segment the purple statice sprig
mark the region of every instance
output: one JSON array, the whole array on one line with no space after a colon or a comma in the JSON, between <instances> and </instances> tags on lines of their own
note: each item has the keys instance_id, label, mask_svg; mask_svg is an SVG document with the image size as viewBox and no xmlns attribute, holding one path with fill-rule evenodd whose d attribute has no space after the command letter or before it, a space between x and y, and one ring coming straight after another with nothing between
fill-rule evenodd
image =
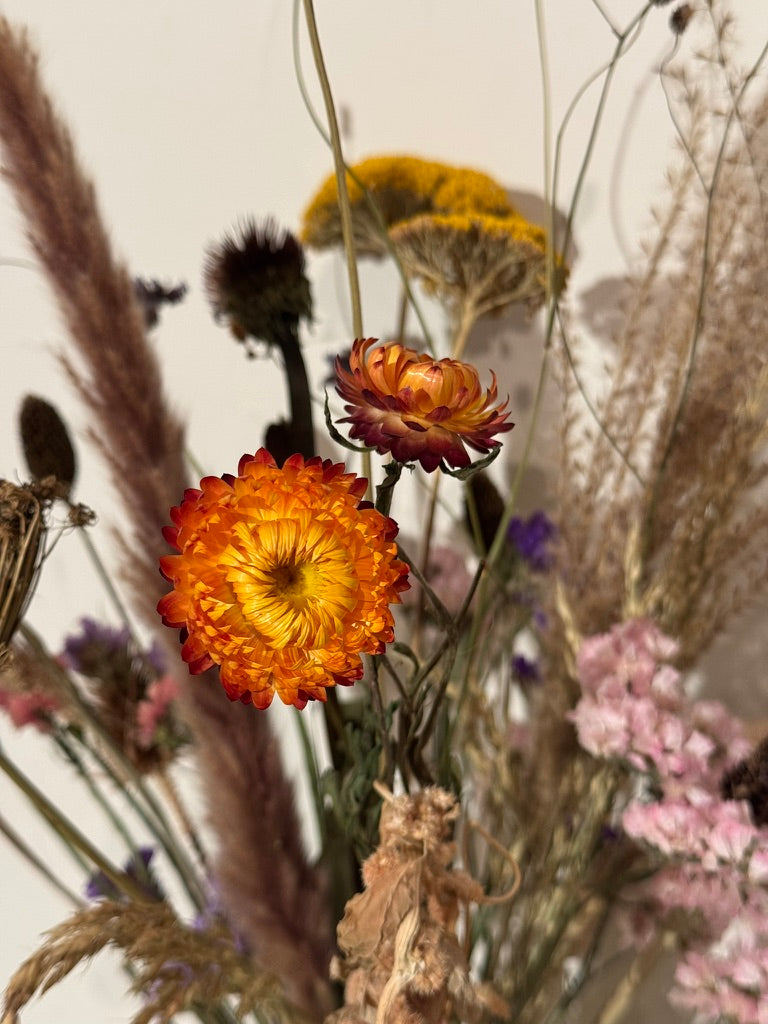
<instances>
[{"instance_id":1,"label":"purple statice sprig","mask_svg":"<svg viewBox=\"0 0 768 1024\"><path fill-rule=\"evenodd\" d=\"M541 676L538 663L524 655L519 653L512 656L511 666L514 679L519 683L523 685L540 682Z\"/></svg>"},{"instance_id":2,"label":"purple statice sprig","mask_svg":"<svg viewBox=\"0 0 768 1024\"><path fill-rule=\"evenodd\" d=\"M553 555L551 549L551 544L556 534L556 527L543 511L537 510L529 518L511 517L507 531L508 539L515 549L520 559L534 572L545 572L553 565Z\"/></svg>"},{"instance_id":3,"label":"purple statice sprig","mask_svg":"<svg viewBox=\"0 0 768 1024\"><path fill-rule=\"evenodd\" d=\"M164 895L151 867L151 863L155 852L152 847L142 846L137 849L123 865L124 875L139 886L150 900L163 901ZM97 871L88 878L85 888L85 895L89 900L106 899L118 901L126 898L118 886L102 871Z\"/></svg>"}]
</instances>

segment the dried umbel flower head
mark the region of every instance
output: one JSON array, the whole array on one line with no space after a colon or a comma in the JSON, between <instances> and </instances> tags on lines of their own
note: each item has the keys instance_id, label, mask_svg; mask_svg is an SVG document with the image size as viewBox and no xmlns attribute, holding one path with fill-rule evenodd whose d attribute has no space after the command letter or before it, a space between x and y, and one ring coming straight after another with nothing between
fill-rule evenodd
<instances>
[{"instance_id":1,"label":"dried umbel flower head","mask_svg":"<svg viewBox=\"0 0 768 1024\"><path fill-rule=\"evenodd\" d=\"M475 212L506 216L516 213L502 186L481 172L409 156L390 155L369 158L353 166L346 182L352 214L352 226L357 254L380 257L387 253L386 241L381 231L423 213ZM322 249L343 244L336 177L332 174L328 177L312 200L303 217L301 237L306 245ZM369 203L366 192L375 205L375 213Z\"/></svg>"},{"instance_id":2,"label":"dried umbel flower head","mask_svg":"<svg viewBox=\"0 0 768 1024\"><path fill-rule=\"evenodd\" d=\"M347 372L337 360L337 391L345 402L348 415L341 421L351 423L350 436L377 450L380 454L389 453L399 462L419 462L428 473L442 464L455 467L466 467L471 461L465 445L485 454L500 444L493 435L512 429L513 425L507 421L506 403L496 406L497 384L493 373L491 387L484 392L475 367L449 358L437 360L396 343L379 345L376 338L354 341Z\"/></svg>"},{"instance_id":3,"label":"dried umbel flower head","mask_svg":"<svg viewBox=\"0 0 768 1024\"><path fill-rule=\"evenodd\" d=\"M204 274L205 289L216 316L226 318L235 337L242 341L249 337L280 346L287 332L293 337L301 319L311 320L312 306L309 282L305 274L305 259L302 247L292 234L279 228L274 220L268 218L260 225L249 218L217 245L208 250Z\"/></svg>"},{"instance_id":4,"label":"dried umbel flower head","mask_svg":"<svg viewBox=\"0 0 768 1024\"><path fill-rule=\"evenodd\" d=\"M43 482L18 485L0 479L0 664L7 655L8 646L26 609L36 584L44 552L48 526L47 514L57 489L55 483L49 479Z\"/></svg>"},{"instance_id":5,"label":"dried umbel flower head","mask_svg":"<svg viewBox=\"0 0 768 1024\"><path fill-rule=\"evenodd\" d=\"M19 417L19 423L24 456L33 479L39 481L53 477L60 486L61 497L68 497L76 475L76 459L72 443L67 428L55 407L38 396L26 395L23 401Z\"/></svg>"},{"instance_id":6,"label":"dried umbel flower head","mask_svg":"<svg viewBox=\"0 0 768 1024\"><path fill-rule=\"evenodd\" d=\"M448 305L471 303L476 316L499 312L512 303L524 303L532 310L543 304L546 293L546 237L543 229L532 224L519 215L502 217L470 212L468 213L423 215L401 224L392 230L391 239L407 273L420 279L428 292L437 296Z\"/></svg>"},{"instance_id":7,"label":"dried umbel flower head","mask_svg":"<svg viewBox=\"0 0 768 1024\"><path fill-rule=\"evenodd\" d=\"M363 501L367 481L344 472L344 465L293 455L279 468L265 449L241 459L237 476L205 477L198 488L188 490L181 505L170 511L175 526L166 528L165 537L180 553L161 558L161 569L174 588L157 606L165 624L186 631L181 655L195 674L219 664L222 684L231 699L267 708L276 692L284 703L303 708L310 699L325 700L327 687L350 684L362 677L361 653L379 654L394 636L390 603L399 603L399 593L408 587L406 565L396 559L396 524Z\"/></svg>"}]
</instances>

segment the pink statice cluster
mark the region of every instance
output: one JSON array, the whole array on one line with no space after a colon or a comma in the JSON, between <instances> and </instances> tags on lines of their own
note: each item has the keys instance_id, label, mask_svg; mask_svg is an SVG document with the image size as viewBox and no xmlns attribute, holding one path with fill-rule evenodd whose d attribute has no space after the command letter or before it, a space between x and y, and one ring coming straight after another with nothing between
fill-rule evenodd
<instances>
[{"instance_id":1,"label":"pink statice cluster","mask_svg":"<svg viewBox=\"0 0 768 1024\"><path fill-rule=\"evenodd\" d=\"M714 1021L724 1016L745 1024L768 1024L768 987L764 971L768 962L768 827L755 825L747 800L724 800L720 792L723 773L751 751L737 720L718 702L691 700L686 694L681 675L668 662L676 653L675 644L649 620L632 620L585 641L576 661L583 695L571 715L582 746L596 757L622 759L638 776L637 796L622 810L623 833L648 850L658 869L628 895L634 942L646 942L658 927L676 931L688 950L678 966L673 997L679 1005L695 1010L699 1021Z\"/></svg>"},{"instance_id":2,"label":"pink statice cluster","mask_svg":"<svg viewBox=\"0 0 768 1024\"><path fill-rule=\"evenodd\" d=\"M690 950L680 959L675 974L675 986L670 995L672 1003L681 1009L695 1011L695 1022L706 1022L725 1019L743 1024L768 1024L768 935L766 931L766 916L764 907L756 913L754 909L744 910L726 929L720 942L705 952Z\"/></svg>"},{"instance_id":3,"label":"pink statice cluster","mask_svg":"<svg viewBox=\"0 0 768 1024\"><path fill-rule=\"evenodd\" d=\"M59 710L59 702L51 695L41 691L18 692L11 690L0 689L0 706L8 715L14 726L18 728L31 725L42 732L50 732L49 716Z\"/></svg>"},{"instance_id":4,"label":"pink statice cluster","mask_svg":"<svg viewBox=\"0 0 768 1024\"><path fill-rule=\"evenodd\" d=\"M165 674L148 685L144 697L138 702L136 710L136 722L137 742L140 748L148 749L161 741L161 733L172 705L180 695L180 688L176 679L171 674Z\"/></svg>"},{"instance_id":5,"label":"pink statice cluster","mask_svg":"<svg viewBox=\"0 0 768 1024\"><path fill-rule=\"evenodd\" d=\"M668 791L678 779L686 791L694 781L709 788L717 784L726 764L746 756L749 750L736 723L724 708L715 702L692 702L687 698L680 673L668 662L676 655L676 645L648 619L634 619L615 627L608 633L587 638L582 645L576 663L583 696L571 714L581 746L595 756L622 759L638 771L657 774L666 781Z\"/></svg>"}]
</instances>

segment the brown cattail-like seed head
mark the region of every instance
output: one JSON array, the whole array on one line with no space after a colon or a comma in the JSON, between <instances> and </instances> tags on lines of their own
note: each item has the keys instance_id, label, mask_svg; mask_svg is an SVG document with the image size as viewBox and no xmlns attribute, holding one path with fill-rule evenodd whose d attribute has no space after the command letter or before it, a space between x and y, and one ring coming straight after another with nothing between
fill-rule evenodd
<instances>
[{"instance_id":1,"label":"brown cattail-like seed head","mask_svg":"<svg viewBox=\"0 0 768 1024\"><path fill-rule=\"evenodd\" d=\"M305 272L304 249L291 233L280 229L271 218L259 225L249 218L236 231L208 250L204 273L204 285L216 316L226 318L235 337L242 342L248 337L272 344L281 345L287 331L294 334L301 319L311 320L312 306L310 287Z\"/></svg>"},{"instance_id":2,"label":"brown cattail-like seed head","mask_svg":"<svg viewBox=\"0 0 768 1024\"><path fill-rule=\"evenodd\" d=\"M48 525L47 514L56 488L47 483L19 485L0 479L0 663L5 659L9 644L23 616L36 584L44 551Z\"/></svg>"},{"instance_id":3,"label":"brown cattail-like seed head","mask_svg":"<svg viewBox=\"0 0 768 1024\"><path fill-rule=\"evenodd\" d=\"M470 535L477 545L479 539L482 543L482 549L479 553L483 555L490 549L504 513L505 502L489 475L482 471L472 475L467 482L467 487L473 497L477 516L477 526L480 532L480 538L475 537L475 524L468 505L465 500L465 525Z\"/></svg>"},{"instance_id":4,"label":"brown cattail-like seed head","mask_svg":"<svg viewBox=\"0 0 768 1024\"><path fill-rule=\"evenodd\" d=\"M33 479L38 482L54 476L59 487L58 496L68 498L76 475L76 458L67 428L56 409L42 398L28 394L24 399L19 416L21 438L25 459Z\"/></svg>"}]
</instances>

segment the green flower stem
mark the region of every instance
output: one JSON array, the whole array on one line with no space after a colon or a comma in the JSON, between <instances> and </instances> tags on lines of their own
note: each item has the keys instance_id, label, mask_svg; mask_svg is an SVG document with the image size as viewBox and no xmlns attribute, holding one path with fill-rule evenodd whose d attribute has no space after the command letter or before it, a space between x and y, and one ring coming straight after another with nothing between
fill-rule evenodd
<instances>
[{"instance_id":1,"label":"green flower stem","mask_svg":"<svg viewBox=\"0 0 768 1024\"><path fill-rule=\"evenodd\" d=\"M313 55L325 105L336 176L341 222L349 284L354 338L363 338L363 318L350 203L346 180L346 165L344 161L341 140L330 83L326 71L315 18L312 0L303 0L304 12ZM362 454L362 474L368 481L368 497L373 491L371 452L367 451Z\"/></svg>"},{"instance_id":2,"label":"green flower stem","mask_svg":"<svg viewBox=\"0 0 768 1024\"><path fill-rule=\"evenodd\" d=\"M352 311L353 330L356 338L363 338L363 326L361 301L350 205L346 181L346 169L344 161L341 140L332 93L326 70L316 22L312 0L302 0L311 47L325 106L335 169L343 239L346 258Z\"/></svg>"},{"instance_id":3,"label":"green flower stem","mask_svg":"<svg viewBox=\"0 0 768 1024\"><path fill-rule=\"evenodd\" d=\"M27 624L20 626L20 631L37 656L46 661L58 677L67 696L109 752L113 761L104 757L83 737L78 737L79 741L127 797L133 808L150 829L153 835L165 850L196 909L203 909L206 903L205 894L197 874L186 853L178 842L163 808L133 764L129 761L74 685L67 672L51 657L39 636ZM115 768L120 765L120 772Z\"/></svg>"},{"instance_id":4,"label":"green flower stem","mask_svg":"<svg viewBox=\"0 0 768 1024\"><path fill-rule=\"evenodd\" d=\"M98 576L119 617L125 626L132 640L136 643L137 634L129 613L110 577L98 552L88 532L89 526L80 526L78 530L89 558L96 570ZM75 508L70 502L70 509Z\"/></svg>"},{"instance_id":5,"label":"green flower stem","mask_svg":"<svg viewBox=\"0 0 768 1024\"><path fill-rule=\"evenodd\" d=\"M131 898L140 902L146 902L146 894L136 882L111 863L66 816L62 814L21 770L0 749L0 767L8 777L24 794L32 805L69 847L83 855L121 891Z\"/></svg>"},{"instance_id":6,"label":"green flower stem","mask_svg":"<svg viewBox=\"0 0 768 1024\"><path fill-rule=\"evenodd\" d=\"M168 803L174 813L185 836L193 848L203 869L207 871L208 867L208 858L199 833L175 784L166 766L162 765L155 773L156 780Z\"/></svg>"},{"instance_id":7,"label":"green flower stem","mask_svg":"<svg viewBox=\"0 0 768 1024\"><path fill-rule=\"evenodd\" d=\"M67 735L60 727L54 726L53 740L76 770L96 803L100 808L123 840L129 853L133 854L137 851L138 845L132 837L123 821L98 787Z\"/></svg>"},{"instance_id":8,"label":"green flower stem","mask_svg":"<svg viewBox=\"0 0 768 1024\"><path fill-rule=\"evenodd\" d=\"M383 242L398 271L407 300L417 317L423 334L426 346L431 355L436 356L436 349L426 319L414 294L400 258L390 238L388 229L377 204L369 189L352 168L345 164L345 171L360 189L375 220ZM299 9L301 0L294 0L293 13L293 50L294 68L300 93L308 113L319 133L328 146L332 146L332 142L313 106L302 71L299 50Z\"/></svg>"},{"instance_id":9,"label":"green flower stem","mask_svg":"<svg viewBox=\"0 0 768 1024\"><path fill-rule=\"evenodd\" d=\"M76 907L81 907L85 905L83 900L65 885L38 856L7 820L0 813L0 830L17 851L59 894L63 896Z\"/></svg>"},{"instance_id":10,"label":"green flower stem","mask_svg":"<svg viewBox=\"0 0 768 1024\"><path fill-rule=\"evenodd\" d=\"M305 365L296 331L287 329L273 339L280 349L283 358L285 375L288 384L291 415L291 440L295 451L307 458L313 457L316 453L316 446L313 427L311 394Z\"/></svg>"},{"instance_id":11,"label":"green flower stem","mask_svg":"<svg viewBox=\"0 0 768 1024\"><path fill-rule=\"evenodd\" d=\"M315 751L309 732L304 712L297 711L294 717L300 740L305 768L309 776L315 819L321 844L321 848L325 848L326 825L322 792L320 782L320 778Z\"/></svg>"},{"instance_id":12,"label":"green flower stem","mask_svg":"<svg viewBox=\"0 0 768 1024\"><path fill-rule=\"evenodd\" d=\"M134 811L147 827L156 841L161 845L178 875L189 897L196 909L203 910L206 904L205 895L196 872L185 852L178 843L164 811L141 776L113 742L110 748L124 774L119 773L110 759L102 756L98 749L80 736L79 741L98 765L110 778L117 789L125 795ZM111 736L99 733L105 742L111 741ZM133 783L137 792L133 792L125 783ZM99 724L91 717L94 728L99 729ZM136 798L137 793L143 798L143 802Z\"/></svg>"}]
</instances>

